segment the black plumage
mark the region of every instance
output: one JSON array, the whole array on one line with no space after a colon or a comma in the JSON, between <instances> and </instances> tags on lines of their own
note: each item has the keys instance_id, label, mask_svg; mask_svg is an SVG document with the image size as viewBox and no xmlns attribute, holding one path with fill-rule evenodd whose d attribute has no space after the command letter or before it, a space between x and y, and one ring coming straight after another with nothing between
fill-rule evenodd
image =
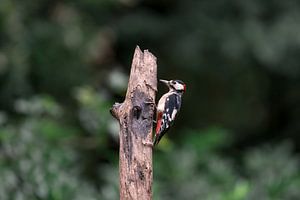
<instances>
[{"instance_id":1,"label":"black plumage","mask_svg":"<svg viewBox=\"0 0 300 200\"><path fill-rule=\"evenodd\" d=\"M165 103L164 110L161 114L161 121L160 119L156 122L158 123L154 140L154 145L156 145L173 124L177 114L179 112L181 105L181 95L175 92L172 92L166 99ZM167 123L162 123L164 122L169 122Z\"/></svg>"}]
</instances>

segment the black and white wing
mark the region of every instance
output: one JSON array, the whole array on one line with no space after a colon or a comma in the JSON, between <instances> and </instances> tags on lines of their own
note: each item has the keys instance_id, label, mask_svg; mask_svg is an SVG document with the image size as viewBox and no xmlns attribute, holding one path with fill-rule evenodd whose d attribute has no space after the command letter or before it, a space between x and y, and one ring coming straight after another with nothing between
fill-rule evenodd
<instances>
[{"instance_id":1,"label":"black and white wing","mask_svg":"<svg viewBox=\"0 0 300 200\"><path fill-rule=\"evenodd\" d=\"M181 96L175 93L173 93L166 98L165 104L163 112L159 118L162 118L157 121L157 126L155 138L154 143L154 145L158 143L162 137L167 131L170 128L174 121L178 112L179 112L181 105Z\"/></svg>"}]
</instances>

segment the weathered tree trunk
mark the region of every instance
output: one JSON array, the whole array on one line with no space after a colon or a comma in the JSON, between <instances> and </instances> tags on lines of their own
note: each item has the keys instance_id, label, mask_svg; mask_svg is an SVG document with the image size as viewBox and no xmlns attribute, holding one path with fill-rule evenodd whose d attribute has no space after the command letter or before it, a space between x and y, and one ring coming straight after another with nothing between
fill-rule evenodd
<instances>
[{"instance_id":1,"label":"weathered tree trunk","mask_svg":"<svg viewBox=\"0 0 300 200\"><path fill-rule=\"evenodd\" d=\"M146 49L143 53L137 45L134 55L132 63L130 76L125 101L122 103L116 103L111 110L113 116L119 120L120 126L120 147L119 154L120 192L120 200L152 200L152 148L143 143L152 142L152 130L155 96L157 88L157 70L156 57L147 50Z\"/></svg>"}]
</instances>

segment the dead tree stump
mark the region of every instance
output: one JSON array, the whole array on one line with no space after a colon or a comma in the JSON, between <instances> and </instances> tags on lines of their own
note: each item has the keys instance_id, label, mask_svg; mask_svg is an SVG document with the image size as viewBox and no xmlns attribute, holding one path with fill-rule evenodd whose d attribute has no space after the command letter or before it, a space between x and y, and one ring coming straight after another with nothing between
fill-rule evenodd
<instances>
[{"instance_id":1,"label":"dead tree stump","mask_svg":"<svg viewBox=\"0 0 300 200\"><path fill-rule=\"evenodd\" d=\"M111 110L112 115L119 121L120 127L119 138L120 136L119 163L120 187L120 200L152 200L152 148L144 144L144 142L152 142L152 134L153 116L155 107L155 96L157 89L157 70L156 57L147 50L146 49L143 53L137 45L134 54L125 101L122 103L115 103Z\"/></svg>"}]
</instances>

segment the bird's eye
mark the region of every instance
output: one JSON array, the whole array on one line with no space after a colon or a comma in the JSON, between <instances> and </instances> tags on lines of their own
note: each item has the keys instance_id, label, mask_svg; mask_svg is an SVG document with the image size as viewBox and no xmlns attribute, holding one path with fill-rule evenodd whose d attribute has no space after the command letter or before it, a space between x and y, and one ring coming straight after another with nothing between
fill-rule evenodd
<instances>
[{"instance_id":1,"label":"bird's eye","mask_svg":"<svg viewBox=\"0 0 300 200\"><path fill-rule=\"evenodd\" d=\"M176 84L176 82L174 81L172 81L172 84Z\"/></svg>"}]
</instances>

